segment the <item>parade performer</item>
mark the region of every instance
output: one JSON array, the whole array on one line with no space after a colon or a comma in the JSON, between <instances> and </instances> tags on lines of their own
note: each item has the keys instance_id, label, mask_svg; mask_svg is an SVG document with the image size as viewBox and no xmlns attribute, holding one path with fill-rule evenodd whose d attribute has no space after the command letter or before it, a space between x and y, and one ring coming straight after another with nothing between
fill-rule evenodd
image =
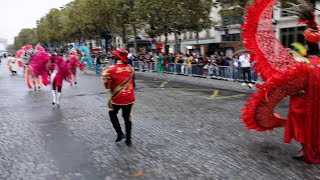
<instances>
[{"instance_id":1,"label":"parade performer","mask_svg":"<svg viewBox=\"0 0 320 180\"><path fill-rule=\"evenodd\" d=\"M71 81L71 74L69 66L62 58L57 55L54 55L50 56L50 54L46 53L42 53L34 56L32 61L31 64L32 65L35 76L42 76L43 81L44 85L46 85L51 84L52 90L52 105L56 105L54 104L60 105L60 101L62 93L62 90L63 80L65 80L69 82Z\"/></svg>"},{"instance_id":2,"label":"parade performer","mask_svg":"<svg viewBox=\"0 0 320 180\"><path fill-rule=\"evenodd\" d=\"M85 68L83 64L79 62L79 56L76 50L71 50L69 53L67 60L68 63L71 71L71 86L73 83L73 81L76 86L77 84L77 68L78 68L82 71L84 71Z\"/></svg>"},{"instance_id":3,"label":"parade performer","mask_svg":"<svg viewBox=\"0 0 320 180\"><path fill-rule=\"evenodd\" d=\"M131 139L131 131L132 127L131 116L131 112L135 99L133 81L134 74L134 70L128 63L128 52L123 49L118 49L111 53L116 57L117 62L114 66L110 66L107 70L103 71L102 78L104 80L104 84L105 88L110 89L111 93L110 99L108 104L109 108L109 115L114 128L117 134L116 142L120 142L125 136L126 137L126 143L129 147L132 144ZM119 109L122 109L122 116L125 122L126 136L122 132L120 124L117 116Z\"/></svg>"},{"instance_id":4,"label":"parade performer","mask_svg":"<svg viewBox=\"0 0 320 180\"><path fill-rule=\"evenodd\" d=\"M48 66L48 70L51 72L50 75L50 82L52 86L52 105L56 105L54 104L60 105L60 101L62 93L62 90L63 80L65 80L69 82L71 82L71 73L68 65L63 59L56 55L53 55L50 60L50 62Z\"/></svg>"},{"instance_id":5,"label":"parade performer","mask_svg":"<svg viewBox=\"0 0 320 180\"><path fill-rule=\"evenodd\" d=\"M10 72L12 75L16 75L17 74L16 67L17 62L15 58L10 55L9 56L7 62L8 68Z\"/></svg>"},{"instance_id":6,"label":"parade performer","mask_svg":"<svg viewBox=\"0 0 320 180\"><path fill-rule=\"evenodd\" d=\"M30 66L30 64L32 57L35 53L44 52L44 48L43 48L40 46L36 46L36 48L34 50L32 46L27 44L28 45L23 46L16 54L16 56L18 59L18 65L23 67L24 69L24 71L25 79L29 89L34 89L35 92L38 88L39 91L41 88L42 83L41 82L41 78L39 77L34 76L32 66Z\"/></svg>"},{"instance_id":7,"label":"parade performer","mask_svg":"<svg viewBox=\"0 0 320 180\"><path fill-rule=\"evenodd\" d=\"M85 58L81 58L81 62L86 64L86 68L87 70L91 68L93 63L93 62L90 51L86 46L80 45L82 46L76 46L77 51L78 49L79 54L80 54Z\"/></svg>"},{"instance_id":8,"label":"parade performer","mask_svg":"<svg viewBox=\"0 0 320 180\"><path fill-rule=\"evenodd\" d=\"M289 143L292 138L301 143L303 148L295 157L299 157L308 163L320 163L320 135L319 131L320 127L320 93L320 81L319 52L318 43L320 39L320 33L318 30L313 11L309 4L304 1L300 0L300 4L294 6L287 11L299 16L302 22L308 25L308 29L305 31L304 36L308 45L308 60L310 64L298 62L294 58L281 44L275 37L272 21L272 13L276 0L255 0L253 6L248 7L245 21L242 28L243 32L243 42L246 48L255 52L255 63L254 67L261 76L265 83L257 86L258 92L254 94L248 99L248 103L242 110L243 112L242 119L247 128L259 131L265 131L280 127L285 127L285 136L284 141ZM290 96L290 107L287 121L274 113L276 105L287 96Z\"/></svg>"}]
</instances>

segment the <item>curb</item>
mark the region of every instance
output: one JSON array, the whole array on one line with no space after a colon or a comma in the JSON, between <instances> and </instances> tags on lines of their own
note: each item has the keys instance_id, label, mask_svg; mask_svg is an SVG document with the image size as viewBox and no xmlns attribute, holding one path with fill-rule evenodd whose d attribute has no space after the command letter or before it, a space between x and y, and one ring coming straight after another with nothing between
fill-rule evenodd
<instances>
[{"instance_id":1,"label":"curb","mask_svg":"<svg viewBox=\"0 0 320 180\"><path fill-rule=\"evenodd\" d=\"M160 74L149 72L142 72L136 71L135 73L137 77L145 77L158 79L183 83L191 84L197 86L203 86L213 88L215 89L226 90L242 93L249 94L256 93L256 89L255 85L252 89L250 89L246 86L247 87L242 86L239 82L228 81L224 80L219 80L207 78L200 77L186 76L182 75L166 74L167 73Z\"/></svg>"},{"instance_id":2,"label":"curb","mask_svg":"<svg viewBox=\"0 0 320 180\"><path fill-rule=\"evenodd\" d=\"M252 94L256 92L256 88L255 86L251 89L250 89L246 86L240 86L242 85L238 82L222 80L213 79L201 77L188 76L182 75L169 74L165 73L160 74L153 72L145 72L135 71L136 78L137 77L145 77L150 78L159 79L167 81L179 82L180 83L185 83L197 86L202 86L211 88L219 90L226 90L241 93L248 94ZM92 70L87 70L85 75L91 75L100 76L102 75L98 75Z\"/></svg>"}]
</instances>

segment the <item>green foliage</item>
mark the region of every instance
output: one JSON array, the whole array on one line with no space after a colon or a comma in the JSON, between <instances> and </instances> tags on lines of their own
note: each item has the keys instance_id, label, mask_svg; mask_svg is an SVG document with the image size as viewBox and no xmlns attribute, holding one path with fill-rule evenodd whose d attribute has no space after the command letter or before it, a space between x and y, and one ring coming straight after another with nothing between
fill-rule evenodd
<instances>
[{"instance_id":1,"label":"green foliage","mask_svg":"<svg viewBox=\"0 0 320 180\"><path fill-rule=\"evenodd\" d=\"M145 30L150 36L163 35L167 35L172 32L176 34L186 31L198 32L211 26L215 23L210 19L211 7L216 6L222 7L220 13L224 21L232 20L243 17L245 11L245 7L252 4L253 0L182 0L91 0L75 0L70 3L65 5L62 9L51 9L45 16L38 20L36 29L23 29L15 39L14 47L20 47L26 44L33 44L40 43L44 45L60 45L69 42L77 41L81 38L88 39L97 39L101 38L103 32L107 30L114 35L121 35L125 40L127 35L137 35L137 30ZM297 0L282 0L284 6L289 2L294 2ZM320 2L320 0L309 0L310 3Z\"/></svg>"},{"instance_id":2,"label":"green foliage","mask_svg":"<svg viewBox=\"0 0 320 180\"><path fill-rule=\"evenodd\" d=\"M9 54L13 54L17 52L19 49L20 48L22 47L16 48L14 44L11 44L7 46L6 49L9 53Z\"/></svg>"},{"instance_id":3,"label":"green foliage","mask_svg":"<svg viewBox=\"0 0 320 180\"><path fill-rule=\"evenodd\" d=\"M213 4L212 0L149 0L76 0L66 5L61 9L52 9L43 17L37 21L36 38L33 36L33 43L38 42L44 45L49 44L57 45L78 40L81 38L88 39L99 39L104 30L108 30L114 35L120 35L124 37L127 35L136 35L138 30L143 30L152 35L156 35L167 34L173 32L177 33L185 31L191 31L198 32L211 26L212 22L210 18L210 14ZM19 36L16 43L23 43Z\"/></svg>"},{"instance_id":4,"label":"green foliage","mask_svg":"<svg viewBox=\"0 0 320 180\"><path fill-rule=\"evenodd\" d=\"M25 28L27 29L22 29L19 34L19 35L14 38L14 49L19 49L23 46L27 44L34 45L36 44L36 33L35 29Z\"/></svg>"}]
</instances>

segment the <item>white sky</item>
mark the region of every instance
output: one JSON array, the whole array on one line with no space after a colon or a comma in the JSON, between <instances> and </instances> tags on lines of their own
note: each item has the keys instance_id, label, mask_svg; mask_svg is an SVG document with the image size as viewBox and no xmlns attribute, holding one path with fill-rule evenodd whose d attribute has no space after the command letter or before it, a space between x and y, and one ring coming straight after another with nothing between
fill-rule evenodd
<instances>
[{"instance_id":1,"label":"white sky","mask_svg":"<svg viewBox=\"0 0 320 180\"><path fill-rule=\"evenodd\" d=\"M21 29L26 28L32 28L36 27L36 21L47 14L51 8L59 8L64 5L74 0L0 0L0 38L4 38L8 39L8 43L11 44L13 43L14 36L17 36Z\"/></svg>"}]
</instances>

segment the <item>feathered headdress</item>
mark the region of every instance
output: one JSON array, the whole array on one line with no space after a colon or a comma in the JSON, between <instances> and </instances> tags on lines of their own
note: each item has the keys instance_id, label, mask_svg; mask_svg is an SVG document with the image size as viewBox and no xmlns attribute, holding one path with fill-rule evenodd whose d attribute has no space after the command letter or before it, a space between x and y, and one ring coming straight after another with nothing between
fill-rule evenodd
<instances>
[{"instance_id":1,"label":"feathered headdress","mask_svg":"<svg viewBox=\"0 0 320 180\"><path fill-rule=\"evenodd\" d=\"M297 0L299 4L289 3L288 4L292 6L289 8L283 9L287 12L294 15L298 16L300 19L299 23L306 24L311 28L313 28L317 26L317 24L315 21L315 16L314 11L312 7L309 3L304 0Z\"/></svg>"},{"instance_id":2,"label":"feathered headdress","mask_svg":"<svg viewBox=\"0 0 320 180\"><path fill-rule=\"evenodd\" d=\"M27 52L28 51L32 50L32 45L26 44L28 45L23 46L22 49L23 50Z\"/></svg>"},{"instance_id":3,"label":"feathered headdress","mask_svg":"<svg viewBox=\"0 0 320 180\"><path fill-rule=\"evenodd\" d=\"M38 45L35 46L35 51L37 52L41 52L41 53L45 52L45 50L42 46Z\"/></svg>"},{"instance_id":4,"label":"feathered headdress","mask_svg":"<svg viewBox=\"0 0 320 180\"><path fill-rule=\"evenodd\" d=\"M20 58L29 53L32 53L33 49L32 45L26 44L28 45L23 46L19 51L17 51L16 55L19 59Z\"/></svg>"},{"instance_id":5,"label":"feathered headdress","mask_svg":"<svg viewBox=\"0 0 320 180\"><path fill-rule=\"evenodd\" d=\"M22 49L18 51L17 50L16 57L20 58L25 54L25 50L24 52Z\"/></svg>"}]
</instances>

